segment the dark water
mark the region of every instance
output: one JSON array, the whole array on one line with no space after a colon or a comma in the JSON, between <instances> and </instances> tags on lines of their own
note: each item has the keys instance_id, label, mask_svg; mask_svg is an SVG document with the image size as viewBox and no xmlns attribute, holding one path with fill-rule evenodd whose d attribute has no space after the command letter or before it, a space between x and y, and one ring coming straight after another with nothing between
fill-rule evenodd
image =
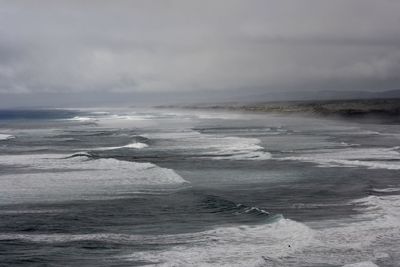
<instances>
[{"instance_id":1,"label":"dark water","mask_svg":"<svg viewBox=\"0 0 400 267\"><path fill-rule=\"evenodd\" d=\"M322 119L253 114L220 113L199 111L149 110L82 110L4 111L0 112L0 266L139 266L146 265L169 266L400 266L400 152L400 129L399 125L371 124Z\"/></svg>"}]
</instances>

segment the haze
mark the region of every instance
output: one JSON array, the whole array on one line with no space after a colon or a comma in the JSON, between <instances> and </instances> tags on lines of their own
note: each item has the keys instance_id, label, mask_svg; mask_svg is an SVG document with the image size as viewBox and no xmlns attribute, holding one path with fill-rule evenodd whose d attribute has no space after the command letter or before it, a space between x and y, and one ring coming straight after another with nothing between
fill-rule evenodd
<instances>
[{"instance_id":1,"label":"haze","mask_svg":"<svg viewBox=\"0 0 400 267\"><path fill-rule=\"evenodd\" d=\"M133 105L144 103L171 103L175 101L202 101L239 99L243 96L263 94L270 92L283 92L288 95L306 90L320 92L329 90L346 91L378 91L400 89L400 0L326 0L200 1L51 1L37 0L33 1L1 0L0 5L0 107L33 106L110 105L120 104Z\"/></svg>"}]
</instances>

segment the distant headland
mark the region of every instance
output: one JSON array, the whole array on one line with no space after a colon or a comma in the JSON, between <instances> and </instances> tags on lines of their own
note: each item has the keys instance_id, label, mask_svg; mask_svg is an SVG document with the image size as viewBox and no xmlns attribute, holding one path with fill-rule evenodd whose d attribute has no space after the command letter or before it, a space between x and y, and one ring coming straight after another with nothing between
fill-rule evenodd
<instances>
[{"instance_id":1,"label":"distant headland","mask_svg":"<svg viewBox=\"0 0 400 267\"><path fill-rule=\"evenodd\" d=\"M235 102L206 104L205 103L185 105L183 104L177 105L157 106L157 108L172 108L195 109L218 110L226 110L250 112L289 114L294 114L301 113L307 115L314 115L328 117L336 117L362 119L372 118L389 120L395 122L400 122L400 98L394 99L359 99L337 100L325 100L303 101L278 101L264 102L242 103Z\"/></svg>"}]
</instances>

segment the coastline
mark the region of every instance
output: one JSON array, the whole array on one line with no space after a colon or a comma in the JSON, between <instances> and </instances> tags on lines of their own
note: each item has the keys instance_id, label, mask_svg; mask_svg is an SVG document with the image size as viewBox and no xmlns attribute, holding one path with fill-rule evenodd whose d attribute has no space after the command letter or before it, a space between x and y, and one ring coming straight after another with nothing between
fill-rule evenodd
<instances>
[{"instance_id":1,"label":"coastline","mask_svg":"<svg viewBox=\"0 0 400 267\"><path fill-rule=\"evenodd\" d=\"M376 120L382 120L386 122L396 123L400 123L400 99L353 99L349 100L326 100L304 101L279 101L243 103L238 102L203 104L205 103L191 104L184 104L157 106L154 108L168 108L191 109L218 110L225 110L249 112L266 113L284 114L288 115L293 114L300 114L317 116L322 117L334 117L347 119Z\"/></svg>"}]
</instances>

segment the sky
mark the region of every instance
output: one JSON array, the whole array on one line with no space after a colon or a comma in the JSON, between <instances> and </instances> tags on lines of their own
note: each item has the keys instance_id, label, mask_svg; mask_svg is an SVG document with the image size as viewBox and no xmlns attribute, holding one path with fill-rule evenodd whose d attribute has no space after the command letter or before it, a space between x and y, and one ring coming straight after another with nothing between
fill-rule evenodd
<instances>
[{"instance_id":1,"label":"sky","mask_svg":"<svg viewBox=\"0 0 400 267\"><path fill-rule=\"evenodd\" d=\"M275 92L294 93L306 90L320 92L331 90L379 91L400 89L400 0L197 0L138 0L134 1L114 0L48 0L0 0L0 107L39 105L47 106L112 104L139 104L143 102L161 103L189 99L198 99L204 101Z\"/></svg>"}]
</instances>

